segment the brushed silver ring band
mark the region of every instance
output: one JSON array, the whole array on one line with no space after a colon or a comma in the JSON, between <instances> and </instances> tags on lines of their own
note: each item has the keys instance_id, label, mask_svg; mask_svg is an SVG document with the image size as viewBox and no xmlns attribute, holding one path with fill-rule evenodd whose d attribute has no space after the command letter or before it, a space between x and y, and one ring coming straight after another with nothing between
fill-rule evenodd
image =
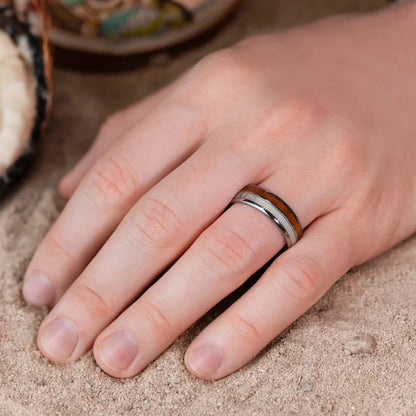
<instances>
[{"instance_id":1,"label":"brushed silver ring band","mask_svg":"<svg viewBox=\"0 0 416 416\"><path fill-rule=\"evenodd\" d=\"M286 242L287 248L289 248L295 244L303 235L303 230L297 217L293 210L282 200L278 196L263 188L256 185L248 185L238 192L232 200L231 203L243 203L253 207L260 211L272 219L274 223L278 226Z\"/></svg>"}]
</instances>

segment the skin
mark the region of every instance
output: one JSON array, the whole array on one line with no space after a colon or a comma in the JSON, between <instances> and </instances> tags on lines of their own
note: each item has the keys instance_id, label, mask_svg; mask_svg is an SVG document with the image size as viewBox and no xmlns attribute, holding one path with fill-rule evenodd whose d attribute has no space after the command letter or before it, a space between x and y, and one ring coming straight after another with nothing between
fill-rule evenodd
<instances>
[{"instance_id":1,"label":"skin","mask_svg":"<svg viewBox=\"0 0 416 416\"><path fill-rule=\"evenodd\" d=\"M219 379L239 369L311 306L352 266L359 265L416 232L416 142L414 122L416 111L416 47L414 41L415 3L358 16L338 16L278 34L268 34L246 40L228 49L211 54L167 88L110 118L103 126L91 150L61 182L60 191L70 201L35 253L24 278L23 295L29 304L52 307L39 329L38 344L41 353L55 363L73 362L93 346L96 361L103 370L114 377L133 377L155 359L187 328L274 256L285 245L279 229L265 215L246 205L236 203L223 213L232 197L247 184L257 184L281 196L296 212L305 232L297 244L277 257L255 285L203 330L190 345L184 357L188 371L203 379ZM175 264L149 289L150 282L180 255Z\"/></svg>"}]
</instances>

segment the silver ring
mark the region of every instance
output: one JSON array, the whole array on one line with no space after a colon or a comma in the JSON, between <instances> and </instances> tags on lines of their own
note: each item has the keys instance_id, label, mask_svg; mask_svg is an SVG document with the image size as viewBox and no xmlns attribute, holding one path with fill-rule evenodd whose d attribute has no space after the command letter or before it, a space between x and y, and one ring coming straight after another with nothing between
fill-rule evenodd
<instances>
[{"instance_id":1,"label":"silver ring","mask_svg":"<svg viewBox=\"0 0 416 416\"><path fill-rule=\"evenodd\" d=\"M300 239L303 234L303 231L299 221L295 213L284 201L274 194L256 185L248 185L238 192L231 202L232 203L243 203L253 207L260 211L272 219L274 223L278 226L284 237L288 249L292 246Z\"/></svg>"}]
</instances>

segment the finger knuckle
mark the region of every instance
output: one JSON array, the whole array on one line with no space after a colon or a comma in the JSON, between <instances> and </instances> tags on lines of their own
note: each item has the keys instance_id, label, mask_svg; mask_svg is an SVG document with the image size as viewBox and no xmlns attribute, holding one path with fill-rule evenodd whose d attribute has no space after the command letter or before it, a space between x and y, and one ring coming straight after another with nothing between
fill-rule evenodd
<instances>
[{"instance_id":1,"label":"finger knuckle","mask_svg":"<svg viewBox=\"0 0 416 416\"><path fill-rule=\"evenodd\" d=\"M75 300L72 304L79 304L84 306L88 310L88 314L95 317L100 317L112 315L115 312L116 308L115 300L111 298L109 291L105 290L96 280L97 279L87 281L80 279L75 286Z\"/></svg>"},{"instance_id":2,"label":"finger knuckle","mask_svg":"<svg viewBox=\"0 0 416 416\"><path fill-rule=\"evenodd\" d=\"M212 75L216 74L221 75L227 74L238 70L237 59L237 55L232 48L228 48L216 51L209 54L204 57L196 64L195 69L201 71L207 72Z\"/></svg>"},{"instance_id":3,"label":"finger knuckle","mask_svg":"<svg viewBox=\"0 0 416 416\"><path fill-rule=\"evenodd\" d=\"M308 300L316 296L323 286L324 271L323 266L316 260L312 256L302 255L286 261L282 266L277 276L273 279L277 286L277 290L280 292L284 292L285 295L296 301L301 301Z\"/></svg>"},{"instance_id":4,"label":"finger knuckle","mask_svg":"<svg viewBox=\"0 0 416 416\"><path fill-rule=\"evenodd\" d=\"M275 144L280 144L291 147L295 146L304 145L303 141L310 136L311 132L317 131L319 125L323 123L325 118L325 110L306 98L294 98L282 104L274 104L260 111L253 121L251 128L246 130L245 134L230 138L228 142L230 151L246 158L253 158L253 155L264 155L268 156L275 155L278 148Z\"/></svg>"},{"instance_id":5,"label":"finger knuckle","mask_svg":"<svg viewBox=\"0 0 416 416\"><path fill-rule=\"evenodd\" d=\"M71 263L78 264L79 260L71 248L69 248L65 242L60 238L56 236L51 236L47 239L48 243L48 249L51 256L55 257L60 256L58 257L63 257Z\"/></svg>"},{"instance_id":6,"label":"finger knuckle","mask_svg":"<svg viewBox=\"0 0 416 416\"><path fill-rule=\"evenodd\" d=\"M179 234L181 230L181 222L178 216L170 206L175 205L163 201L157 198L148 196L143 198L131 213L130 219L133 231L136 236L135 239L144 237L149 242L159 248L171 248L177 242Z\"/></svg>"},{"instance_id":7,"label":"finger knuckle","mask_svg":"<svg viewBox=\"0 0 416 416\"><path fill-rule=\"evenodd\" d=\"M106 132L110 133L119 130L121 124L122 125L123 125L124 119L124 111L122 110L107 117L102 124L100 128L100 133Z\"/></svg>"},{"instance_id":8,"label":"finger knuckle","mask_svg":"<svg viewBox=\"0 0 416 416\"><path fill-rule=\"evenodd\" d=\"M144 317L152 326L158 332L165 335L170 334L174 332L175 324L170 317L172 315L168 309L164 307L160 304L155 303L155 301L147 301L142 305L141 312Z\"/></svg>"},{"instance_id":9,"label":"finger knuckle","mask_svg":"<svg viewBox=\"0 0 416 416\"><path fill-rule=\"evenodd\" d=\"M248 317L245 317L242 313L234 312L230 318L230 325L232 329L238 336L244 342L256 346L261 345L263 341L262 332L258 325L253 322L252 318Z\"/></svg>"},{"instance_id":10,"label":"finger knuckle","mask_svg":"<svg viewBox=\"0 0 416 416\"><path fill-rule=\"evenodd\" d=\"M336 177L342 178L345 182L350 183L356 180L362 181L362 179L366 177L364 172L368 171L368 159L362 150L362 145L357 140L353 140L349 137L342 137L331 148L327 158L328 161L327 168Z\"/></svg>"},{"instance_id":11,"label":"finger knuckle","mask_svg":"<svg viewBox=\"0 0 416 416\"><path fill-rule=\"evenodd\" d=\"M213 277L222 277L225 275L233 275L238 274L256 253L250 242L238 232L224 225L221 230L216 230L215 235L207 236L200 251L204 266L210 271L209 274Z\"/></svg>"},{"instance_id":12,"label":"finger knuckle","mask_svg":"<svg viewBox=\"0 0 416 416\"><path fill-rule=\"evenodd\" d=\"M235 85L245 85L250 67L237 48L230 47L222 50L216 51L204 57L197 63L189 74L190 79L194 81L193 84L197 83L200 89L201 85L205 92L218 92L223 95L232 90Z\"/></svg>"},{"instance_id":13,"label":"finger knuckle","mask_svg":"<svg viewBox=\"0 0 416 416\"><path fill-rule=\"evenodd\" d=\"M132 201L135 197L139 188L137 174L133 169L125 156L118 155L116 156L108 156L98 162L93 169L89 178L90 185L93 191L92 195L99 198L99 202L112 205L124 204L128 201Z\"/></svg>"},{"instance_id":14,"label":"finger knuckle","mask_svg":"<svg viewBox=\"0 0 416 416\"><path fill-rule=\"evenodd\" d=\"M283 139L287 138L291 140L295 138L299 138L303 139L309 135L312 131L317 130L318 126L324 121L327 113L324 107L319 106L315 101L306 97L294 97L287 100L282 104L269 108L264 111L259 119L258 128L266 137L273 137L277 136Z\"/></svg>"}]
</instances>

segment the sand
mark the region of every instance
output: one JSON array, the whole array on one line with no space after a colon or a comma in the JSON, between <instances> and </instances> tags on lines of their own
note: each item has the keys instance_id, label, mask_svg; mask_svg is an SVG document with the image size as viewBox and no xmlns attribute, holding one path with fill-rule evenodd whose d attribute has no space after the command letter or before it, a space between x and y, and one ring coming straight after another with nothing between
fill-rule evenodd
<instances>
[{"instance_id":1,"label":"sand","mask_svg":"<svg viewBox=\"0 0 416 416\"><path fill-rule=\"evenodd\" d=\"M99 370L90 352L75 363L65 366L55 365L42 358L35 345L37 329L46 312L25 305L21 295L21 278L31 256L64 204L56 192L57 181L87 148L101 122L108 114L142 97L167 83L207 53L230 44L244 36L273 28L286 27L335 12L370 9L382 5L382 1L301 0L291 1L263 0L259 8L248 0L242 2L232 19L208 42L174 59L156 59L156 64L136 71L109 75L83 74L58 69L55 73L55 104L52 119L43 141L41 153L29 178L0 204L0 415L236 415L416 415L416 237L409 239L378 258L349 272L312 308L247 365L235 374L216 382L197 381L184 367L183 356L188 345L198 332L220 312L220 307L215 308L181 336L170 348L135 378L124 380L113 379Z\"/></svg>"}]
</instances>

